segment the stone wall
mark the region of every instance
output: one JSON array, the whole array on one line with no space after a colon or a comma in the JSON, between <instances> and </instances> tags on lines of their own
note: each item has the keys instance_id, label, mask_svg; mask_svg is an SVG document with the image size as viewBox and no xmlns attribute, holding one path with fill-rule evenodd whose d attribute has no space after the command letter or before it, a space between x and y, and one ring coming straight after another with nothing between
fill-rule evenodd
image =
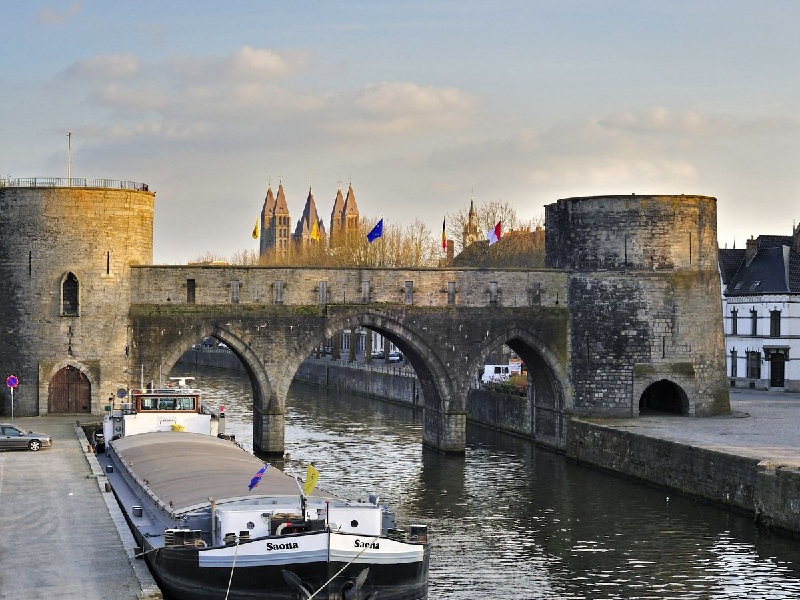
<instances>
[{"instance_id":1,"label":"stone wall","mask_svg":"<svg viewBox=\"0 0 800 600\"><path fill-rule=\"evenodd\" d=\"M274 304L297 305L352 304L408 304L416 306L448 306L450 283L454 284L453 305L474 307L497 306L554 306L565 300L565 274L548 270L420 269L393 269L377 268L345 269L209 266L142 266L133 269L132 303L137 304L187 304L187 281L194 281L194 303L202 305L253 305Z\"/></svg>"},{"instance_id":2,"label":"stone wall","mask_svg":"<svg viewBox=\"0 0 800 600\"><path fill-rule=\"evenodd\" d=\"M122 189L100 188L23 188L9 187L0 189L0 276L4 289L0 297L0 321L4 325L0 343L0 373L17 375L20 383L14 394L14 413L28 416L48 413L48 386L56 371L68 366L76 367L91 383L91 412L101 412L109 396L128 383L127 345L127 320L130 303L130 265L152 263L154 193ZM70 271L78 278L78 315L65 315L62 309L62 283ZM10 413L7 395L3 409Z\"/></svg>"},{"instance_id":3,"label":"stone wall","mask_svg":"<svg viewBox=\"0 0 800 600\"><path fill-rule=\"evenodd\" d=\"M568 430L566 456L579 462L611 471L685 494L751 513L763 524L800 534L800 470L744 457L623 431L572 418Z\"/></svg>"}]
</instances>

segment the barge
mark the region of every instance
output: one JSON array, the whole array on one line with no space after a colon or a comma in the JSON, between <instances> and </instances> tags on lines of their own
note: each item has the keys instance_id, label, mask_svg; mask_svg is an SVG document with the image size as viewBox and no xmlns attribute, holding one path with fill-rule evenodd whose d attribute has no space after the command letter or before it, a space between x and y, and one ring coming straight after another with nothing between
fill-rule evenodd
<instances>
[{"instance_id":1,"label":"barge","mask_svg":"<svg viewBox=\"0 0 800 600\"><path fill-rule=\"evenodd\" d=\"M199 392L186 387L185 378L177 388L133 390L129 402L111 409L104 420L105 454L99 455L109 481L138 544L138 555L144 558L165 596L174 600L248 599L401 600L424 600L427 596L430 549L426 525L412 525L406 530L398 528L393 513L372 494L367 501L348 501L315 489L313 477L307 477L305 486L292 476L262 461L213 431L225 420L201 410Z\"/></svg>"}]
</instances>

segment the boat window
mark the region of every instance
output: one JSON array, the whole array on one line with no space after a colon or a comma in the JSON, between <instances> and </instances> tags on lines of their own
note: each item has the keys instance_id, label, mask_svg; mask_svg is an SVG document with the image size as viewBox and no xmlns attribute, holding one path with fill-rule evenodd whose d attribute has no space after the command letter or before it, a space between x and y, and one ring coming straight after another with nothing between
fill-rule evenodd
<instances>
[{"instance_id":1,"label":"boat window","mask_svg":"<svg viewBox=\"0 0 800 600\"><path fill-rule=\"evenodd\" d=\"M157 409L157 398L148 397L141 399L141 410L153 410Z\"/></svg>"},{"instance_id":2,"label":"boat window","mask_svg":"<svg viewBox=\"0 0 800 600\"><path fill-rule=\"evenodd\" d=\"M155 397L141 397L140 404L140 411L158 410L163 411L191 411L196 412L197 408L197 401L196 397Z\"/></svg>"}]
</instances>

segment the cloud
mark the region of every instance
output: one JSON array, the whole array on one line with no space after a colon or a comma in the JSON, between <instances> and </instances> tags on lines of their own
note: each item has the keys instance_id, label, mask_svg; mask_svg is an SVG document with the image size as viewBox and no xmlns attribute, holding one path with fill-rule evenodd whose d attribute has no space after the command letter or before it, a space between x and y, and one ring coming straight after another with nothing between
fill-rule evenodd
<instances>
[{"instance_id":1,"label":"cloud","mask_svg":"<svg viewBox=\"0 0 800 600\"><path fill-rule=\"evenodd\" d=\"M775 132L785 132L787 128L796 129L798 124L784 118L763 117L747 119L727 114L715 114L696 111L671 111L664 107L651 107L643 110L619 112L597 120L597 126L613 131L624 131L642 135L658 133L673 136L700 136L704 137L767 134Z\"/></svg>"},{"instance_id":2,"label":"cloud","mask_svg":"<svg viewBox=\"0 0 800 600\"><path fill-rule=\"evenodd\" d=\"M353 94L343 98L346 116L342 121L333 124L334 130L344 135L358 137L369 136L402 135L435 131L452 131L465 128L471 121L479 106L477 98L454 87L424 86L408 82L383 82L378 84L370 84Z\"/></svg>"},{"instance_id":3,"label":"cloud","mask_svg":"<svg viewBox=\"0 0 800 600\"><path fill-rule=\"evenodd\" d=\"M38 20L43 23L55 25L62 25L71 17L81 11L81 2L75 2L60 13L49 7L40 8L37 14Z\"/></svg>"},{"instance_id":4,"label":"cloud","mask_svg":"<svg viewBox=\"0 0 800 600\"><path fill-rule=\"evenodd\" d=\"M338 146L372 141L384 143L386 135L409 140L463 131L470 126L479 106L477 98L453 87L425 86L408 82L384 82L338 92L323 92L299 83L278 81L302 72L311 59L309 53L285 52L242 46L224 57L192 56L173 57L157 63L145 63L133 55L104 55L78 61L63 71L63 77L78 84L77 93L83 94L88 104L106 109L109 137L140 135L157 140L196 135L202 140L212 135L217 142L226 141L232 145L249 140L269 140L270 144L313 144L322 151ZM97 118L91 129L100 134ZM163 122L163 127L153 127L154 120Z\"/></svg>"},{"instance_id":5,"label":"cloud","mask_svg":"<svg viewBox=\"0 0 800 600\"><path fill-rule=\"evenodd\" d=\"M66 78L78 78L82 80L91 81L102 83L107 80L131 78L140 74L141 68L141 61L133 55L103 55L78 61L65 70Z\"/></svg>"}]
</instances>

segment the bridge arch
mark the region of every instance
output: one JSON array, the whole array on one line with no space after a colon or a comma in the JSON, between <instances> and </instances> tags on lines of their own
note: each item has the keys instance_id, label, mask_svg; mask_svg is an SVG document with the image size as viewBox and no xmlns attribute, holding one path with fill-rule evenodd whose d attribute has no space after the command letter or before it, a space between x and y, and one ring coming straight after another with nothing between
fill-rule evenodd
<instances>
[{"instance_id":1,"label":"bridge arch","mask_svg":"<svg viewBox=\"0 0 800 600\"><path fill-rule=\"evenodd\" d=\"M535 332L519 326L513 326L493 337L488 337L481 343L476 357L470 365L470 373L474 373L484 365L488 355L502 343L510 347L521 359L527 367L528 377L528 398L530 405L530 430L533 438L538 441L559 447L563 445L565 432L564 413L570 410L569 398L566 392L569 388L565 361L560 359L555 351L542 339Z\"/></svg>"},{"instance_id":2,"label":"bridge arch","mask_svg":"<svg viewBox=\"0 0 800 600\"><path fill-rule=\"evenodd\" d=\"M238 335L228 328L216 325L212 328L207 330L198 338L212 337L224 343L236 356L242 364L252 386L254 407L266 408L273 393L268 373L262 361L251 345L247 343ZM188 350L187 343L191 344L191 340L180 339L171 343L165 353L160 365L160 372L169 374L181 356Z\"/></svg>"},{"instance_id":3,"label":"bridge arch","mask_svg":"<svg viewBox=\"0 0 800 600\"><path fill-rule=\"evenodd\" d=\"M424 402L423 444L445 451L454 444L463 450L465 439L466 417L466 388L458 393L464 382L458 381L453 370L448 368L440 358L440 354L415 327L387 312L365 306L357 308L348 314L341 314L329 319L325 329L325 337L330 337L344 329L360 326L379 333L388 339L403 352L404 357L412 366L422 389Z\"/></svg>"}]
</instances>

